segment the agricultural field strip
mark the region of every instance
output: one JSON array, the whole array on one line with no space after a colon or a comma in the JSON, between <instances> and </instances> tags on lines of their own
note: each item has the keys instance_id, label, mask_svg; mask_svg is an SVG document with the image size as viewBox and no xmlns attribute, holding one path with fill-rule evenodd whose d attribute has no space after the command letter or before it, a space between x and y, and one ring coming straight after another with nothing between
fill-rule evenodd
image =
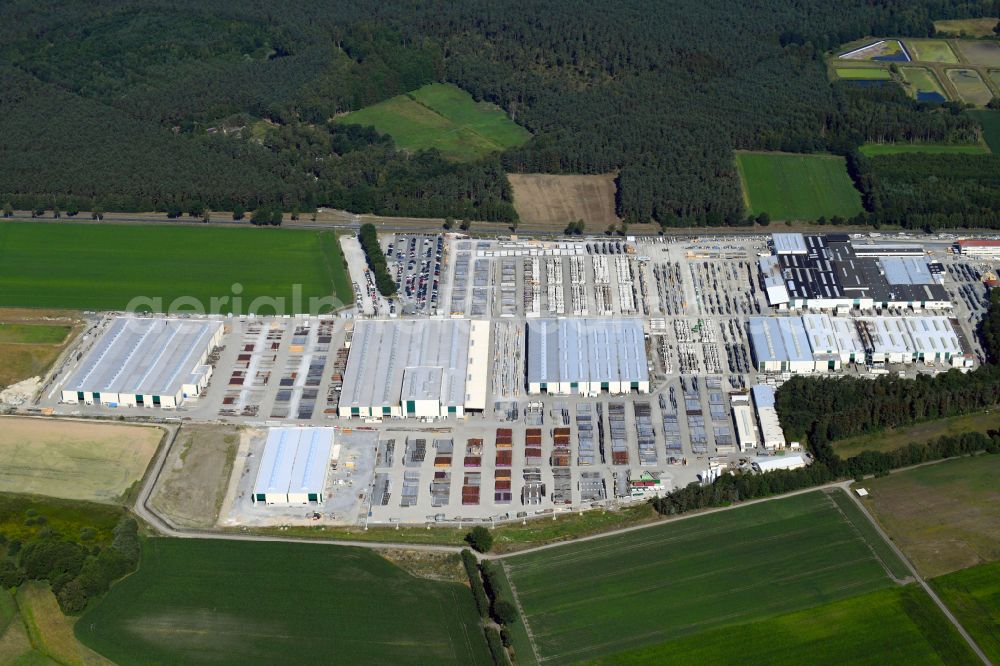
<instances>
[{"instance_id":1,"label":"agricultural field strip","mask_svg":"<svg viewBox=\"0 0 1000 666\"><path fill-rule=\"evenodd\" d=\"M244 310L258 297L281 297L294 301L292 285L300 285L304 307L311 296L324 297L335 292L343 303L351 303L353 294L333 231L269 230L251 228L144 225L108 225L104 227L84 224L11 222L0 225L0 306L63 307L101 310L122 309L135 297L162 298L164 308L174 299L197 299L206 309L213 297L233 297L232 286L238 282L243 287L241 295Z\"/></svg>"},{"instance_id":2,"label":"agricultural field strip","mask_svg":"<svg viewBox=\"0 0 1000 666\"><path fill-rule=\"evenodd\" d=\"M997 628L1000 624L1000 562L994 562L965 569L932 579L930 584L975 639L979 645L995 663L1000 663L1000 632Z\"/></svg>"},{"instance_id":3,"label":"agricultural field strip","mask_svg":"<svg viewBox=\"0 0 1000 666\"><path fill-rule=\"evenodd\" d=\"M645 532L639 538L630 538L627 545L633 558L641 557L651 547L656 547L655 555L663 556L664 546L683 544L684 536L708 539L726 534L733 540L728 544L709 543L695 552L686 551L683 556L654 560L651 564L617 567L616 572L581 576L581 584L589 587L586 599L560 601L543 609L532 608L544 600L558 597L560 590L566 590L560 577L551 575L550 568L581 570L580 566L589 560L615 555L624 547L617 539L606 545L587 544L585 553L561 550L554 556L534 561L531 556L504 558L518 588L518 598L527 611L527 621L547 660L606 654L609 649L692 630L767 612L781 612L790 608L788 598L783 594L776 600L761 604L759 595L746 595L745 592L754 590L776 589L775 583L794 583L829 575L834 581L843 578L841 570L861 574L858 565L868 561L871 565L864 573L846 584L829 585L825 594L833 594L839 598L858 591L866 591L889 582L864 540L853 530L848 537L831 540L826 533L828 527L847 521L825 502L819 509L829 518L824 524L812 520L817 512L815 509L804 516L810 522L793 531L740 541L730 525L682 531L686 534L665 537ZM730 597L734 589L745 597L757 596L757 602L753 609L735 610L729 613L712 612L710 617L665 628L655 625L657 628L620 636L596 645L576 635L575 649L560 651L558 645L545 645L566 631L558 628L558 615L592 603L597 597L603 608L609 601L643 594L649 600L648 592L693 584L691 591L701 603ZM741 561L763 561L765 555L773 570L784 565L809 563L803 572L784 574L779 581L765 580L746 585L739 579L718 585L722 592L704 595L703 587L711 584L711 578L721 574L733 574L745 570L745 564L729 564L734 556ZM811 531L823 540L822 545L792 552L775 559L773 545L791 535L800 537ZM619 584L612 579L623 575L634 581L636 575L653 570L672 571L668 577L618 592ZM725 562L725 565L680 578L669 567L692 561ZM579 627L589 638L600 632L597 627ZM755 546L758 557L738 552ZM604 587L614 588L614 593L599 594L604 580ZM635 626L642 623L631 617L623 626ZM539 618L532 618L533 610L538 610ZM832 558L839 561L834 564L827 564ZM760 521L749 525L752 530Z\"/></svg>"}]
</instances>

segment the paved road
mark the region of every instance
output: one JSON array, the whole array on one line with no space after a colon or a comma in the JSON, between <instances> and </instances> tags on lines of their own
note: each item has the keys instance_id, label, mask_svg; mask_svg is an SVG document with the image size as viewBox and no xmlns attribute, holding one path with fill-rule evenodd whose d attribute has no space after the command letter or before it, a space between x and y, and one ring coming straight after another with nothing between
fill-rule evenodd
<instances>
[{"instance_id":1,"label":"paved road","mask_svg":"<svg viewBox=\"0 0 1000 666\"><path fill-rule=\"evenodd\" d=\"M364 223L373 223L380 232L437 233L443 231L443 220L431 218L384 217L364 214L360 215L326 208L315 221L305 219L283 221L281 228L304 229L325 229L355 231ZM216 226L247 228L251 226L248 218L239 222L231 220L229 214L218 212L208 224L194 218L167 219L163 213L107 213L102 221L91 220L86 213L73 218L65 217L55 219L48 217L32 218L28 212L16 212L7 220L58 223L89 224L149 224L205 227ZM663 231L663 235L687 237L759 235L780 231L795 231L805 233L830 233L830 228L815 225L797 224L792 227L776 224L771 227L711 227L674 228ZM474 222L469 233L478 236L510 235L511 229L506 223ZM516 233L532 237L563 237L562 228L554 228L548 225L536 225L520 224ZM660 226L652 224L638 224L629 226L629 235L656 235L661 233ZM940 233L960 233L963 237L996 236L996 230L941 229ZM883 236L890 240L896 233L904 233L922 243L952 243L922 238L916 230L882 231ZM841 233L868 233L874 231L872 227L846 225L835 229ZM588 237L601 236L601 230L588 231Z\"/></svg>"},{"instance_id":2,"label":"paved road","mask_svg":"<svg viewBox=\"0 0 1000 666\"><path fill-rule=\"evenodd\" d=\"M921 586L963 637L970 647L980 658L986 666L990 666L991 662L985 654L946 605L941 600L930 585L920 576L913 565L903 553L889 537L878 522L868 511L866 507L849 488L851 482L844 482L840 484L870 522L878 533L910 571L913 577Z\"/></svg>"}]
</instances>

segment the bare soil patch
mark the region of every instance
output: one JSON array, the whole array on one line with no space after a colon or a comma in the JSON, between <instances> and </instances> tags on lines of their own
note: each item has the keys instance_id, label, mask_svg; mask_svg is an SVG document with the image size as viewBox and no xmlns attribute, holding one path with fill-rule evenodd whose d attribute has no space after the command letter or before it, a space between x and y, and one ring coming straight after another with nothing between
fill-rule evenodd
<instances>
[{"instance_id":1,"label":"bare soil patch","mask_svg":"<svg viewBox=\"0 0 1000 666\"><path fill-rule=\"evenodd\" d=\"M615 174L589 175L514 174L508 174L513 190L514 204L522 223L529 225L540 225L563 228L570 222L583 219L589 233L599 233L612 224L621 222L615 214Z\"/></svg>"},{"instance_id":2,"label":"bare soil patch","mask_svg":"<svg viewBox=\"0 0 1000 666\"><path fill-rule=\"evenodd\" d=\"M239 440L239 435L236 427L216 425L184 425L178 433L150 499L152 508L179 527L208 528L216 524L223 499L228 485Z\"/></svg>"}]
</instances>

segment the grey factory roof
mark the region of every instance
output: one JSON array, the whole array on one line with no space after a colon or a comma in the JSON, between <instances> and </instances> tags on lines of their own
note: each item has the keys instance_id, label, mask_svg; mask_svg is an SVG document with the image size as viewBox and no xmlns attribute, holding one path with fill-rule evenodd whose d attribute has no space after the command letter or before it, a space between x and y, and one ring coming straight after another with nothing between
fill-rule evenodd
<instances>
[{"instance_id":1,"label":"grey factory roof","mask_svg":"<svg viewBox=\"0 0 1000 666\"><path fill-rule=\"evenodd\" d=\"M750 341L754 358L759 362L782 361L813 361L808 335L799 317L751 317L749 323Z\"/></svg>"},{"instance_id":2,"label":"grey factory roof","mask_svg":"<svg viewBox=\"0 0 1000 666\"><path fill-rule=\"evenodd\" d=\"M800 233L772 233L772 240L774 248L776 254L786 254L791 253L798 254L802 254L806 253L806 245L804 236Z\"/></svg>"},{"instance_id":3,"label":"grey factory roof","mask_svg":"<svg viewBox=\"0 0 1000 666\"><path fill-rule=\"evenodd\" d=\"M642 322L638 319L574 319L563 318L530 320L527 325L528 335L528 383L585 382L621 382L648 381L648 371Z\"/></svg>"},{"instance_id":4,"label":"grey factory roof","mask_svg":"<svg viewBox=\"0 0 1000 666\"><path fill-rule=\"evenodd\" d=\"M758 409L770 407L772 409L775 405L775 392L773 387L762 384L752 386L751 389L754 403Z\"/></svg>"},{"instance_id":5,"label":"grey factory roof","mask_svg":"<svg viewBox=\"0 0 1000 666\"><path fill-rule=\"evenodd\" d=\"M465 401L465 382L469 357L469 336L471 320L360 320L355 327L341 394L341 405L361 407L393 406L407 399L438 399L444 406L462 405Z\"/></svg>"},{"instance_id":6,"label":"grey factory roof","mask_svg":"<svg viewBox=\"0 0 1000 666\"><path fill-rule=\"evenodd\" d=\"M923 285L936 283L926 260L920 257L881 257L879 262L884 272L887 282L891 285Z\"/></svg>"},{"instance_id":7,"label":"grey factory roof","mask_svg":"<svg viewBox=\"0 0 1000 666\"><path fill-rule=\"evenodd\" d=\"M859 256L847 235L804 236L805 254L776 254L777 268L769 263L761 263L761 269L766 277L780 275L791 299L871 299L877 303L907 301L913 302L948 301L947 293L943 286L935 281L925 260L917 257L879 257L871 255Z\"/></svg>"},{"instance_id":8,"label":"grey factory roof","mask_svg":"<svg viewBox=\"0 0 1000 666\"><path fill-rule=\"evenodd\" d=\"M280 427L269 430L262 459L255 482L254 493L322 493L333 446L334 432L333 428L315 427Z\"/></svg>"},{"instance_id":9,"label":"grey factory roof","mask_svg":"<svg viewBox=\"0 0 1000 666\"><path fill-rule=\"evenodd\" d=\"M63 389L69 391L102 392L143 395L177 395L183 384L192 383L199 375L198 365L206 352L209 344L222 325L217 321L119 317L114 320L66 383Z\"/></svg>"}]
</instances>

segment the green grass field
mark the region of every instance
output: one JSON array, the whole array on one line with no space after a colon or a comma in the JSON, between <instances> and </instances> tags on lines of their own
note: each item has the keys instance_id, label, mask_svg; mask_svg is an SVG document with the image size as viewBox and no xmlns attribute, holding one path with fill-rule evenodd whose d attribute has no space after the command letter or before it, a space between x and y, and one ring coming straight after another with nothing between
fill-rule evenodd
<instances>
[{"instance_id":1,"label":"green grass field","mask_svg":"<svg viewBox=\"0 0 1000 666\"><path fill-rule=\"evenodd\" d=\"M832 442L835 452L842 458L848 458L867 450L886 452L901 448L911 443L924 443L945 435L953 436L968 432L984 432L999 428L1000 408L994 408L990 410L935 420L880 432L862 435Z\"/></svg>"},{"instance_id":2,"label":"green grass field","mask_svg":"<svg viewBox=\"0 0 1000 666\"><path fill-rule=\"evenodd\" d=\"M976 110L970 112L979 122L983 129L983 137L985 142L994 153L1000 154L1000 111L996 110ZM996 84L1000 85L1000 79L998 79Z\"/></svg>"},{"instance_id":3,"label":"green grass field","mask_svg":"<svg viewBox=\"0 0 1000 666\"><path fill-rule=\"evenodd\" d=\"M367 550L304 544L212 541L153 538L145 541L139 571L115 585L104 599L87 610L76 625L77 636L86 645L120 664L200 664L298 663L492 664L471 594L466 586L416 578Z\"/></svg>"},{"instance_id":4,"label":"green grass field","mask_svg":"<svg viewBox=\"0 0 1000 666\"><path fill-rule=\"evenodd\" d=\"M1000 664L1000 561L963 570L933 579L929 582L935 590L980 647L994 663Z\"/></svg>"},{"instance_id":5,"label":"green grass field","mask_svg":"<svg viewBox=\"0 0 1000 666\"><path fill-rule=\"evenodd\" d=\"M65 340L71 329L69 326L8 323L0 322L0 344L48 344L59 345Z\"/></svg>"},{"instance_id":6,"label":"green grass field","mask_svg":"<svg viewBox=\"0 0 1000 666\"><path fill-rule=\"evenodd\" d=\"M835 72L839 78L844 79L877 80L888 80L892 78L888 69L876 67L836 67Z\"/></svg>"},{"instance_id":7,"label":"green grass field","mask_svg":"<svg viewBox=\"0 0 1000 666\"><path fill-rule=\"evenodd\" d=\"M124 310L134 298L159 299L159 307L153 307L147 299L138 309L168 310L171 305L190 312L195 302L205 311L233 312L234 283L242 284L242 313L253 308L255 299L284 299L285 314L308 312L310 297L328 297L335 293L341 302L350 303L354 298L335 233L279 229L130 225L102 225L14 222L0 224L0 306L46 307L101 310ZM258 313L270 314L276 309L269 301L257 301ZM295 285L301 285L301 305L294 303ZM229 298L212 309L212 298ZM329 302L319 311L330 311Z\"/></svg>"},{"instance_id":8,"label":"green grass field","mask_svg":"<svg viewBox=\"0 0 1000 666\"><path fill-rule=\"evenodd\" d=\"M951 82L955 87L962 101L977 106L986 106L994 96L976 70L963 68L948 69L946 74Z\"/></svg>"},{"instance_id":9,"label":"green grass field","mask_svg":"<svg viewBox=\"0 0 1000 666\"><path fill-rule=\"evenodd\" d=\"M627 649L656 644L725 626L763 619L891 586L891 580L863 537L825 493L815 492L703 516L694 517L622 535L506 558L504 562L541 657L545 662L568 663L611 655Z\"/></svg>"},{"instance_id":10,"label":"green grass field","mask_svg":"<svg viewBox=\"0 0 1000 666\"><path fill-rule=\"evenodd\" d=\"M1000 475L1000 455L981 455L956 459L891 474L886 477L867 480L859 484L868 490L869 495L864 501L866 506L877 518L885 530L923 576L934 577L971 566L1000 559L1000 512L996 508L1000 502L1000 486L995 482Z\"/></svg>"},{"instance_id":11,"label":"green grass field","mask_svg":"<svg viewBox=\"0 0 1000 666\"><path fill-rule=\"evenodd\" d=\"M874 156L917 153L977 154L987 154L991 152L987 146L980 144L969 144L957 145L947 144L891 143L889 144L865 144L860 149L862 153L870 157Z\"/></svg>"},{"instance_id":12,"label":"green grass field","mask_svg":"<svg viewBox=\"0 0 1000 666\"><path fill-rule=\"evenodd\" d=\"M994 29L997 23L998 18L977 18L965 19L943 20L934 21L935 29L940 32L958 36L964 32L967 36L976 37L995 36Z\"/></svg>"},{"instance_id":13,"label":"green grass field","mask_svg":"<svg viewBox=\"0 0 1000 666\"><path fill-rule=\"evenodd\" d=\"M946 40L932 39L908 39L905 43L915 61L947 63L957 63L958 59Z\"/></svg>"},{"instance_id":14,"label":"green grass field","mask_svg":"<svg viewBox=\"0 0 1000 666\"><path fill-rule=\"evenodd\" d=\"M911 95L915 97L920 93L927 93L925 94L937 93L947 100L948 96L939 83L934 73L925 67L900 67L900 72L904 80L908 84L907 88Z\"/></svg>"},{"instance_id":15,"label":"green grass field","mask_svg":"<svg viewBox=\"0 0 1000 666\"><path fill-rule=\"evenodd\" d=\"M848 176L844 158L836 156L738 152L737 165L748 206L752 215L766 212L775 220L815 220L821 217L832 217L837 215L848 218L862 211L861 198Z\"/></svg>"},{"instance_id":16,"label":"green grass field","mask_svg":"<svg viewBox=\"0 0 1000 666\"><path fill-rule=\"evenodd\" d=\"M914 584L903 588L882 590L762 621L715 629L659 645L621 653L596 661L600 664L721 664L726 663L787 665L808 664L975 664L979 663L967 645L926 593Z\"/></svg>"},{"instance_id":17,"label":"green grass field","mask_svg":"<svg viewBox=\"0 0 1000 666\"><path fill-rule=\"evenodd\" d=\"M374 126L379 132L392 136L398 148L410 151L435 148L446 158L461 161L475 160L488 154L524 144L532 135L514 122L500 108L486 102L477 102L466 92L452 85L438 83L425 86L417 90L335 118L337 123L368 125Z\"/></svg>"}]
</instances>

